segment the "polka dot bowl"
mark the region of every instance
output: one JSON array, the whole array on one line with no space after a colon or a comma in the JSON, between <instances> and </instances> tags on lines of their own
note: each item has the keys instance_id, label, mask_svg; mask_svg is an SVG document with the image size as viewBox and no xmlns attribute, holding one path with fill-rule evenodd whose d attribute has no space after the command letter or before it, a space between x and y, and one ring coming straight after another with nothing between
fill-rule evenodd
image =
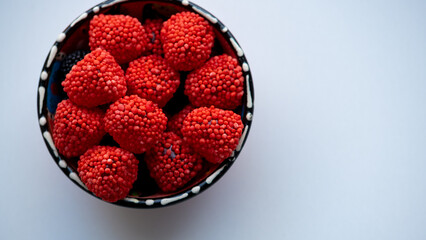
<instances>
[{"instance_id":1,"label":"polka dot bowl","mask_svg":"<svg viewBox=\"0 0 426 240\"><path fill-rule=\"evenodd\" d=\"M237 41L227 27L212 14L195 4L185 0L159 0L155 1L131 0L110 0L101 3L86 11L79 16L61 33L57 37L47 56L40 75L37 98L37 105L38 119L43 139L54 161L58 166L60 170L80 188L95 197L81 181L76 170L78 158L69 159L59 154L54 144L52 137L53 122L57 104L67 97L62 88L61 83L65 77L59 69L65 56L76 50L89 50L88 41L88 35L89 21L97 14L123 14L135 17L142 21L146 18L154 17L166 19L175 13L185 11L195 12L204 18L213 26L216 38L211 56L226 53L236 58L243 70L244 82L244 94L241 105L233 111L240 115L244 126L242 136L236 149L231 156L220 164L207 164L200 173L183 188L175 192L169 193L161 192L149 175L147 168L143 160L143 155L136 155L140 161L138 178L127 197L112 204L134 208L151 208L167 206L183 201L199 194L208 188L221 178L233 164L243 147L251 127L254 107L254 99L253 84L249 65L242 49ZM188 99L183 93L183 89L180 89L163 109L169 115L176 113L188 103ZM105 137L100 144L108 144L108 142L113 141L111 137ZM181 82L185 78L187 73L182 72Z\"/></svg>"}]
</instances>

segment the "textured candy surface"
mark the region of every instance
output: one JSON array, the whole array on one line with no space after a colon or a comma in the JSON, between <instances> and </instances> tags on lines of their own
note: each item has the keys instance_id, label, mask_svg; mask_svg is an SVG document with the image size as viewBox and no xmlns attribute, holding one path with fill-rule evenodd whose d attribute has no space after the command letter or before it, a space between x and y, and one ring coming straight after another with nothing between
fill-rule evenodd
<instances>
[{"instance_id":1,"label":"textured candy surface","mask_svg":"<svg viewBox=\"0 0 426 240\"><path fill-rule=\"evenodd\" d=\"M163 54L160 32L163 24L163 20L161 19L147 19L143 25L144 26L149 38L148 46L149 52L150 50L152 54L161 55Z\"/></svg>"},{"instance_id":2,"label":"textured candy surface","mask_svg":"<svg viewBox=\"0 0 426 240\"><path fill-rule=\"evenodd\" d=\"M65 75L69 73L69 72L76 63L84 58L85 55L89 53L88 51L81 50L77 50L66 56L61 65L61 72Z\"/></svg>"},{"instance_id":3,"label":"textured candy surface","mask_svg":"<svg viewBox=\"0 0 426 240\"><path fill-rule=\"evenodd\" d=\"M202 158L197 154L185 143L182 140L179 136L172 132L165 132L163 137L147 154L145 158L150 174L162 191L167 192L172 192L181 188L197 175L197 174L202 168Z\"/></svg>"},{"instance_id":4,"label":"textured candy surface","mask_svg":"<svg viewBox=\"0 0 426 240\"><path fill-rule=\"evenodd\" d=\"M180 77L178 72L170 67L168 63L160 56L156 55L151 55L149 56L144 56L129 63L129 66L126 71L126 78L128 89L128 94L135 94L143 98L157 103L162 108L173 96L173 95L179 86L180 81Z\"/></svg>"},{"instance_id":5,"label":"textured candy surface","mask_svg":"<svg viewBox=\"0 0 426 240\"><path fill-rule=\"evenodd\" d=\"M181 128L182 130L183 122L186 117L191 111L195 109L195 107L191 105L187 105L180 111L176 114L171 117L168 122L167 126L167 130L173 132L179 136L182 137Z\"/></svg>"},{"instance_id":6,"label":"textured candy surface","mask_svg":"<svg viewBox=\"0 0 426 240\"><path fill-rule=\"evenodd\" d=\"M74 104L69 100L63 100L58 105L55 116L53 126L53 134L52 134L55 145L59 152L68 158L80 156L82 154L91 147L99 143L105 134L103 120L104 114L102 110L95 108L90 109L78 106Z\"/></svg>"},{"instance_id":7,"label":"textured candy surface","mask_svg":"<svg viewBox=\"0 0 426 240\"><path fill-rule=\"evenodd\" d=\"M181 12L171 16L168 20L163 23L163 27L161 30L161 38L165 58L174 69L181 71L190 71L202 65L210 56L212 48L214 44L214 34L213 29L207 20L206 20L197 14L190 12Z\"/></svg>"},{"instance_id":8,"label":"textured candy surface","mask_svg":"<svg viewBox=\"0 0 426 240\"><path fill-rule=\"evenodd\" d=\"M127 90L126 81L124 76L124 72L111 55L106 51L98 48L85 56L83 60L80 61L72 67L71 71L66 75L66 79L62 83L64 89L71 101L78 105L88 107L93 107L112 102L125 95Z\"/></svg>"},{"instance_id":9,"label":"textured candy surface","mask_svg":"<svg viewBox=\"0 0 426 240\"><path fill-rule=\"evenodd\" d=\"M244 91L244 79L242 69L239 65L237 60L229 55L224 54L222 55L213 57L206 62L203 66L195 70L189 74L185 82L185 93L188 97L191 103L195 106L206 106L208 107L212 105L218 108L229 109L234 109L240 105Z\"/></svg>"},{"instance_id":10,"label":"textured candy surface","mask_svg":"<svg viewBox=\"0 0 426 240\"><path fill-rule=\"evenodd\" d=\"M185 141L198 153L211 163L220 163L230 156L237 146L243 130L243 124L239 115L231 111L215 108L212 105L210 108L204 107L197 108L187 115L183 123L182 132Z\"/></svg>"},{"instance_id":11,"label":"textured candy surface","mask_svg":"<svg viewBox=\"0 0 426 240\"><path fill-rule=\"evenodd\" d=\"M149 39L144 28L138 20L138 19L125 15L106 15L100 14L94 16L90 22L89 35L89 45L92 51L98 48L106 49L115 59L120 65L131 61L139 57L143 52L147 51Z\"/></svg>"},{"instance_id":12,"label":"textured candy surface","mask_svg":"<svg viewBox=\"0 0 426 240\"><path fill-rule=\"evenodd\" d=\"M143 153L150 149L152 145L158 142L161 138L162 134L165 130L167 125L167 118L160 108L153 102L141 98L136 95L132 95L130 96L126 96L111 104L105 115L105 129L121 147L134 153L138 154Z\"/></svg>"},{"instance_id":13,"label":"textured candy surface","mask_svg":"<svg viewBox=\"0 0 426 240\"><path fill-rule=\"evenodd\" d=\"M115 202L126 197L137 177L139 162L133 154L126 150L110 146L96 146L91 148L81 156L78 165L78 172L82 182L86 185L89 190L102 199L109 202Z\"/></svg>"}]
</instances>

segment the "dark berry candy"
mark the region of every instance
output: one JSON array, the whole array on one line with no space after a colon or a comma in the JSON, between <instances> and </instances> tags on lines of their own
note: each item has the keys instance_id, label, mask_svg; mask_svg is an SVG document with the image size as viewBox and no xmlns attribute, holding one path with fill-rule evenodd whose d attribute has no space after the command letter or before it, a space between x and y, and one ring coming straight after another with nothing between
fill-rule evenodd
<instances>
[{"instance_id":1,"label":"dark berry candy","mask_svg":"<svg viewBox=\"0 0 426 240\"><path fill-rule=\"evenodd\" d=\"M61 67L60 69L62 73L64 76L69 73L69 72L76 63L84 58L85 55L89 53L89 51L83 50L77 50L66 56L61 65Z\"/></svg>"}]
</instances>

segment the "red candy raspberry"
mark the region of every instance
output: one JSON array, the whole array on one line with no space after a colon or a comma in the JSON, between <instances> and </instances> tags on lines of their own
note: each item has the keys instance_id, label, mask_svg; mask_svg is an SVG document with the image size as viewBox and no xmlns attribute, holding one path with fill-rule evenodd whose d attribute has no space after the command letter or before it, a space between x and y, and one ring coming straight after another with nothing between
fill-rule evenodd
<instances>
[{"instance_id":1,"label":"red candy raspberry","mask_svg":"<svg viewBox=\"0 0 426 240\"><path fill-rule=\"evenodd\" d=\"M78 163L78 172L82 182L86 185L89 190L102 199L109 202L115 202L126 197L131 189L133 184L137 178L138 168L138 161L134 155L126 150L110 146L95 146L82 155Z\"/></svg>"},{"instance_id":2,"label":"red candy raspberry","mask_svg":"<svg viewBox=\"0 0 426 240\"><path fill-rule=\"evenodd\" d=\"M145 152L154 144L158 142L167 125L167 118L160 108L153 102L141 98L136 95L132 95L130 96L126 96L111 104L105 115L105 129L114 139L123 148L137 154Z\"/></svg>"},{"instance_id":3,"label":"red candy raspberry","mask_svg":"<svg viewBox=\"0 0 426 240\"><path fill-rule=\"evenodd\" d=\"M185 186L202 168L202 158L191 150L188 145L185 144L179 136L172 132L166 132L161 141L154 145L154 146L147 154L145 158L151 177L156 181L158 186L165 192L173 192Z\"/></svg>"},{"instance_id":4,"label":"red candy raspberry","mask_svg":"<svg viewBox=\"0 0 426 240\"><path fill-rule=\"evenodd\" d=\"M124 72L116 62L112 56L106 51L98 48L85 56L83 60L80 61L72 67L71 71L66 75L66 79L62 82L62 86L72 102L78 105L88 107L93 107L114 101L125 95L127 90Z\"/></svg>"},{"instance_id":5,"label":"red candy raspberry","mask_svg":"<svg viewBox=\"0 0 426 240\"><path fill-rule=\"evenodd\" d=\"M170 67L168 63L161 57L157 55L152 55L148 56L145 56L131 62L130 63L126 71L126 78L128 86L128 94L136 94L142 98L155 102L161 107L162 107L172 98L174 93L179 86L180 80L179 73Z\"/></svg>"},{"instance_id":6,"label":"red candy raspberry","mask_svg":"<svg viewBox=\"0 0 426 240\"><path fill-rule=\"evenodd\" d=\"M230 156L237 146L243 130L243 124L239 115L231 111L214 108L212 105L210 108L204 107L198 108L189 113L183 123L182 133L186 142L198 153L204 157L208 161L212 163L220 163Z\"/></svg>"},{"instance_id":7,"label":"red candy raspberry","mask_svg":"<svg viewBox=\"0 0 426 240\"><path fill-rule=\"evenodd\" d=\"M237 60L229 55L223 54L223 55L214 57L209 60L201 67L195 70L189 74L185 82L185 93L188 97L191 103L195 106L209 106L213 105L218 108L229 109L234 109L240 105L241 105L241 100L244 93L244 86L243 88L244 79L242 69L239 65Z\"/></svg>"},{"instance_id":8,"label":"red candy raspberry","mask_svg":"<svg viewBox=\"0 0 426 240\"><path fill-rule=\"evenodd\" d=\"M92 51L93 50L100 47L108 51L116 60L118 64L124 64L139 57L144 52L147 50L149 38L140 22L135 18L123 15L106 15L100 14L94 16L90 22L89 35L89 45Z\"/></svg>"},{"instance_id":9,"label":"red candy raspberry","mask_svg":"<svg viewBox=\"0 0 426 240\"><path fill-rule=\"evenodd\" d=\"M58 105L55 116L53 126L53 139L56 147L61 154L68 158L80 156L82 154L88 149L100 142L105 133L103 122L104 113L100 109L94 108L90 109L78 106L74 104L69 100L63 100Z\"/></svg>"},{"instance_id":10,"label":"red candy raspberry","mask_svg":"<svg viewBox=\"0 0 426 240\"><path fill-rule=\"evenodd\" d=\"M214 34L213 29L209 22L197 14L190 12L181 12L171 16L168 20L163 23L163 27L161 30L161 40L163 44L163 49L165 58L174 69L181 71L190 71L202 65L210 56L212 48L214 44Z\"/></svg>"}]
</instances>

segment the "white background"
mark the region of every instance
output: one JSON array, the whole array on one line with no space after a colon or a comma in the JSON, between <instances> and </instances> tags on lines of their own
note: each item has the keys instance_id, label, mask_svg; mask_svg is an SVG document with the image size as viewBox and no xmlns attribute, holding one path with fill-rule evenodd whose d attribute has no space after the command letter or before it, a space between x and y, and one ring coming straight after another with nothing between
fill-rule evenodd
<instances>
[{"instance_id":1,"label":"white background","mask_svg":"<svg viewBox=\"0 0 426 240\"><path fill-rule=\"evenodd\" d=\"M253 127L244 149L234 165L220 181L197 197L167 208L148 210L129 209L104 203L83 192L63 174L51 159L40 134L36 113L37 84L42 65L56 37L78 15L96 4L98 0L58 1L54 0L26 1L0 1L0 60L1 108L0 239L327 239L411 239L426 239L426 17L426 2L405 0L313 1L196 0L197 4L207 9L226 24L239 41L251 66L255 87L255 107Z\"/></svg>"}]
</instances>

